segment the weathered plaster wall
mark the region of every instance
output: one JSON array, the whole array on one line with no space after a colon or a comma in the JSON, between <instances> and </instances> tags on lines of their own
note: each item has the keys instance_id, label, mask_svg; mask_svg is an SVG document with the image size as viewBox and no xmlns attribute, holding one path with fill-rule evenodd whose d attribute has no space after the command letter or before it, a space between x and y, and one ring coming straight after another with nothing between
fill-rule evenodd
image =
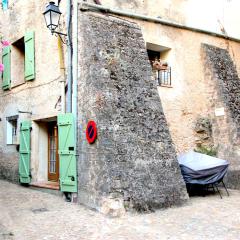
<instances>
[{"instance_id":1,"label":"weathered plaster wall","mask_svg":"<svg viewBox=\"0 0 240 240\"><path fill-rule=\"evenodd\" d=\"M169 125L170 131L178 152L184 152L196 147L194 128L196 120L200 117L206 117L210 114L210 110L208 108L208 98L209 82L205 81L205 68L201 50L201 43L207 43L222 48L228 49L237 69L238 73L240 73L240 55L238 50L237 50L240 44L222 39L202 34L184 30L182 30L157 24L137 21L139 25L143 28L144 41L171 48L166 59L170 65L172 70L172 88L168 88L160 87L158 88L165 114Z\"/></svg>"},{"instance_id":2,"label":"weathered plaster wall","mask_svg":"<svg viewBox=\"0 0 240 240\"><path fill-rule=\"evenodd\" d=\"M36 77L34 81L26 82L22 85L14 87L8 91L4 91L0 88L0 138L0 177L11 180L18 181L18 153L15 145L6 145L6 117L14 115L19 115L19 122L25 119L34 120L56 115L60 109L56 104L60 96L60 81L63 77L60 70L59 65L57 38L51 35L50 31L46 27L42 12L44 11L46 3L42 1L26 0L9 1L9 9L5 11L0 10L1 36L12 43L24 36L25 32L30 31L35 31L35 55ZM38 166L36 155L32 154L31 167L33 172L38 173L34 166ZM12 65L19 68L17 60L13 54ZM32 114L23 114L18 112L25 111L32 112ZM12 81L19 82L14 75ZM32 146L32 151L37 152L34 148L37 144ZM62 4L63 12L65 7L64 0ZM32 136L38 133L33 129Z\"/></svg>"},{"instance_id":3,"label":"weathered plaster wall","mask_svg":"<svg viewBox=\"0 0 240 240\"><path fill-rule=\"evenodd\" d=\"M79 35L79 64L80 70L79 83L78 122L80 127L79 132L78 149L79 201L92 207L97 208L104 212L111 210L112 202L118 200L119 205L124 201L139 210L145 210L157 207L162 207L180 203L187 198L186 194L185 185L182 179L176 157L176 153L173 145L157 91L157 87L151 79L151 70L144 44L141 31L135 24L112 17L101 15L80 13L79 23L81 35ZM95 120L98 126L98 140L92 146L87 143L85 133L86 125L89 120Z\"/></svg>"},{"instance_id":4,"label":"weathered plaster wall","mask_svg":"<svg viewBox=\"0 0 240 240\"><path fill-rule=\"evenodd\" d=\"M144 0L120 0L122 1L114 0L101 0L102 5L105 6L120 9L125 11L137 13L166 19L181 23L185 23L185 17L183 11L186 1L178 0L150 0L152 1ZM93 0L89 0L89 2L94 2Z\"/></svg>"},{"instance_id":5,"label":"weathered plaster wall","mask_svg":"<svg viewBox=\"0 0 240 240\"><path fill-rule=\"evenodd\" d=\"M218 38L203 34L173 28L149 23L139 22L144 30L144 37L147 42L152 42L156 44L166 46L171 48L168 60L172 70L172 88L167 88L159 87L159 93L161 97L163 107L169 126L172 137L178 152L185 152L196 148L196 142L197 138L195 132L195 127L196 121L200 118L210 119L214 133L217 131L223 134L213 136L214 148L217 148L217 155L230 161L232 166L230 168L233 175L229 175L229 185L233 187L238 187L239 178L234 171L238 171L239 167L238 159L238 155L233 153L237 151L234 142L230 136L226 137L225 132L237 131L233 123L223 124L222 117L215 117L215 108L225 107L226 116L224 121L228 121L227 114L229 106L225 106L224 102L219 100L220 95L216 77L210 79L206 76L207 68L201 46L203 42L224 49L230 54L228 65L235 65L234 74L236 76L240 74L240 54L238 50L240 45L239 43ZM222 150L226 148L217 147L219 143L222 146L227 145L229 150ZM232 68L229 68L229 72L233 75ZM218 98L212 98L218 94ZM221 98L225 97L222 94ZM235 156L230 156L232 154Z\"/></svg>"},{"instance_id":6,"label":"weathered plaster wall","mask_svg":"<svg viewBox=\"0 0 240 240\"><path fill-rule=\"evenodd\" d=\"M197 28L203 29L220 33L225 33L231 36L235 37L240 38L240 31L238 25L240 18L238 11L240 4L239 0L210 0L212 1L204 0L199 1L193 0L130 0L100 0L102 5L136 13L144 14L149 16L158 17ZM93 2L93 0L86 0L89 2Z\"/></svg>"}]
</instances>

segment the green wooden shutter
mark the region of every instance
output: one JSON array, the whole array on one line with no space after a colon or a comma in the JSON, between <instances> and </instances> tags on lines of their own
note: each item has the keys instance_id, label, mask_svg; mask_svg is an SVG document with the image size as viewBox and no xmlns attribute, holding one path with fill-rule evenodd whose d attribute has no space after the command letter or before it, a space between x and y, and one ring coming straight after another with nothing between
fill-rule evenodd
<instances>
[{"instance_id":1,"label":"green wooden shutter","mask_svg":"<svg viewBox=\"0 0 240 240\"><path fill-rule=\"evenodd\" d=\"M72 113L65 113L67 114L62 114L58 115L59 149L58 154L59 152L60 176L60 188L62 192L77 192L77 181L76 158L76 149L74 121L74 117Z\"/></svg>"},{"instance_id":2,"label":"green wooden shutter","mask_svg":"<svg viewBox=\"0 0 240 240\"><path fill-rule=\"evenodd\" d=\"M25 47L25 80L27 81L35 79L35 56L34 39L34 32L27 32L25 35L24 39Z\"/></svg>"},{"instance_id":3,"label":"green wooden shutter","mask_svg":"<svg viewBox=\"0 0 240 240\"><path fill-rule=\"evenodd\" d=\"M2 86L3 90L5 90L10 89L11 85L11 46L7 46L3 48L2 59L2 61L4 65L4 69L2 77L3 79Z\"/></svg>"},{"instance_id":4,"label":"green wooden shutter","mask_svg":"<svg viewBox=\"0 0 240 240\"><path fill-rule=\"evenodd\" d=\"M31 179L30 172L30 157L31 153L30 148L31 123L30 121L22 121L20 125L20 151L19 166L19 170L20 182L23 183L30 183Z\"/></svg>"}]
</instances>

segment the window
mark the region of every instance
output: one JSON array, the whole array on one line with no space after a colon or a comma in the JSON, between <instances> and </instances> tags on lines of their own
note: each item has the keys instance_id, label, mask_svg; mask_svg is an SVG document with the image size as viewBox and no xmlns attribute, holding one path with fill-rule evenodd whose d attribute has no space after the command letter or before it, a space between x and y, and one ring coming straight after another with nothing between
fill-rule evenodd
<instances>
[{"instance_id":1,"label":"window","mask_svg":"<svg viewBox=\"0 0 240 240\"><path fill-rule=\"evenodd\" d=\"M16 115L17 116L12 116L7 118L7 144L18 144L18 133L17 135L18 131L17 131L18 129L18 123L17 125L18 121L16 120L18 120L18 116Z\"/></svg>"},{"instance_id":2,"label":"window","mask_svg":"<svg viewBox=\"0 0 240 240\"><path fill-rule=\"evenodd\" d=\"M158 70L154 71L156 72L156 79L159 86L171 86L171 67L167 66L163 67Z\"/></svg>"},{"instance_id":3,"label":"window","mask_svg":"<svg viewBox=\"0 0 240 240\"><path fill-rule=\"evenodd\" d=\"M169 65L168 61L169 55L169 51L170 49L166 47L150 43L147 43L147 49L148 55L153 71L153 76L159 86L164 86L168 87L171 86L171 81L172 83L171 76L171 68Z\"/></svg>"},{"instance_id":4,"label":"window","mask_svg":"<svg viewBox=\"0 0 240 240\"><path fill-rule=\"evenodd\" d=\"M35 80L35 60L34 37L34 32L26 32L25 36L16 41L10 46L4 47L2 55L2 61L4 65L4 70L2 76L2 81L3 79L2 86L3 90L8 90L25 82L26 81Z\"/></svg>"},{"instance_id":5,"label":"window","mask_svg":"<svg viewBox=\"0 0 240 240\"><path fill-rule=\"evenodd\" d=\"M25 82L24 75L24 66L25 50L24 37L23 37L12 44L11 57L11 87L14 87L19 85Z\"/></svg>"},{"instance_id":6,"label":"window","mask_svg":"<svg viewBox=\"0 0 240 240\"><path fill-rule=\"evenodd\" d=\"M155 51L151 50L147 49L149 50L147 50L149 59L152 66L152 63L156 60L160 59L160 52Z\"/></svg>"}]
</instances>

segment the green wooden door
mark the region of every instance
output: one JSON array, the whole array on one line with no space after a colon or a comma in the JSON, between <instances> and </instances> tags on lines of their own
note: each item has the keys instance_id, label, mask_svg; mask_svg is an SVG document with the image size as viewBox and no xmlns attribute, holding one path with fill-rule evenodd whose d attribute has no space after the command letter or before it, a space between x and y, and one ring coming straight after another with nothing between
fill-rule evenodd
<instances>
[{"instance_id":1,"label":"green wooden door","mask_svg":"<svg viewBox=\"0 0 240 240\"><path fill-rule=\"evenodd\" d=\"M31 122L29 121L24 121L20 123L20 153L19 166L19 170L20 182L23 183L30 183L31 179L30 174L30 157L31 153L30 148L30 142L31 144L30 138L31 132L30 134L31 128Z\"/></svg>"},{"instance_id":2,"label":"green wooden door","mask_svg":"<svg viewBox=\"0 0 240 240\"><path fill-rule=\"evenodd\" d=\"M58 115L58 128L59 136L58 134L59 142L59 157L60 173L59 171L60 188L62 192L77 192L77 181L76 158L76 149L75 134L74 121L74 117L72 113L65 113L67 114L62 114Z\"/></svg>"}]
</instances>

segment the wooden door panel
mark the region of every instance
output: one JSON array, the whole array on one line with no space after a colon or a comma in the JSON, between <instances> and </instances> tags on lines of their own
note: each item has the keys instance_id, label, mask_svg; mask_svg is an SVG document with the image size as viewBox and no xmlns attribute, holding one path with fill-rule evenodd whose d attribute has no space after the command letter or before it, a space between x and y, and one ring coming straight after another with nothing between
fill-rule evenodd
<instances>
[{"instance_id":1,"label":"wooden door panel","mask_svg":"<svg viewBox=\"0 0 240 240\"><path fill-rule=\"evenodd\" d=\"M48 133L48 180L57 182L59 179L59 164L58 145L58 132L57 123L55 122L49 124Z\"/></svg>"}]
</instances>

